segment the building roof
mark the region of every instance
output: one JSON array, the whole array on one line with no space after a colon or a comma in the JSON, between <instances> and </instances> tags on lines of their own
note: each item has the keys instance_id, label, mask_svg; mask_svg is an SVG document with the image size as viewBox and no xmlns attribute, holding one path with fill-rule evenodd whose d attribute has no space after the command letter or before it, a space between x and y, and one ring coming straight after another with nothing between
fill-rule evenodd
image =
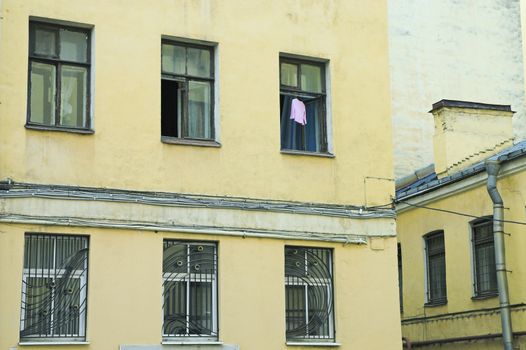
<instances>
[{"instance_id":1,"label":"building roof","mask_svg":"<svg viewBox=\"0 0 526 350\"><path fill-rule=\"evenodd\" d=\"M497 160L501 162L506 162L521 157L526 156L526 140L518 143L466 168L449 176L438 179L434 166L429 166L422 169L418 170L413 174L409 176L415 178L411 181L407 181L407 177L397 181L401 187L396 189L396 199L399 200L422 194L461 180L485 171L484 160Z\"/></svg>"}]
</instances>

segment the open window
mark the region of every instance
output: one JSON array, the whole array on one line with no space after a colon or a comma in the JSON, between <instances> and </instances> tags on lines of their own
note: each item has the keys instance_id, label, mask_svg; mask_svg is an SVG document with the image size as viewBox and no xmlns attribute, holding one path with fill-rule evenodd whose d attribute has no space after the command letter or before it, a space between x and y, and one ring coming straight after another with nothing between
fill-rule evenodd
<instances>
[{"instance_id":1,"label":"open window","mask_svg":"<svg viewBox=\"0 0 526 350\"><path fill-rule=\"evenodd\" d=\"M297 151L317 153L328 153L327 134L327 121L326 98L325 62L315 61L285 57L281 56L280 61L280 113L281 147L282 151Z\"/></svg>"},{"instance_id":2,"label":"open window","mask_svg":"<svg viewBox=\"0 0 526 350\"><path fill-rule=\"evenodd\" d=\"M214 122L214 87L213 46L208 46L162 40L161 103L161 135L163 139L215 140Z\"/></svg>"}]
</instances>

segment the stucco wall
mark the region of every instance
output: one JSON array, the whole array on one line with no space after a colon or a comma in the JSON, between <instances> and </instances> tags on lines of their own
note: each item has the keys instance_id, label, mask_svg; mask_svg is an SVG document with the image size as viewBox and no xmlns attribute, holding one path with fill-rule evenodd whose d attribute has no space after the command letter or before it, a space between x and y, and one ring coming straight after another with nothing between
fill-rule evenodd
<instances>
[{"instance_id":1,"label":"stucco wall","mask_svg":"<svg viewBox=\"0 0 526 350\"><path fill-rule=\"evenodd\" d=\"M64 0L45 2L35 0L17 1L4 0L0 52L0 103L2 154L0 161L0 180L9 177L17 181L109 187L351 204L384 204L389 202L393 187L392 181L366 181L366 177L392 178L392 164L387 29L387 6L385 1L318 1L314 0L260 1L156 1L155 6L145 1L92 1L80 4ZM94 135L82 135L25 130L27 98L28 24L30 15L93 25L93 123ZM217 42L218 64L220 148L184 146L160 143L160 56L162 35ZM280 154L279 52L327 59L330 78L328 105L332 119L330 130L335 158Z\"/></svg>"},{"instance_id":2,"label":"stucco wall","mask_svg":"<svg viewBox=\"0 0 526 350\"><path fill-rule=\"evenodd\" d=\"M477 315L473 314L455 315L420 321L403 321L407 320L487 308L494 308L500 305L497 297L480 300L473 299L472 245L470 235L471 228L469 223L473 218L417 208L413 208L399 213L397 220L397 229L402 249L403 263L403 286L404 308L402 316L402 333L414 341L418 341L486 334L500 333L500 318L497 312L481 312ZM447 304L434 307L425 307L425 259L423 235L436 230L444 230L447 297ZM522 225L504 223L505 238L507 269L514 272L508 274L510 303L516 305L526 303L525 264L523 249L526 245L526 238ZM485 186L485 179L481 178L480 184L471 189L435 200L420 203L417 198L407 199L412 203L418 203L434 208L466 213L479 217L492 215L492 203ZM503 198L506 209L504 214L506 220L526 222L526 171L522 171L498 179L498 188ZM523 331L526 326L525 308L515 306L512 313L514 331Z\"/></svg>"},{"instance_id":3,"label":"stucco wall","mask_svg":"<svg viewBox=\"0 0 526 350\"><path fill-rule=\"evenodd\" d=\"M91 344L82 346L83 349L117 349L120 344L160 344L162 324L162 238L204 240L218 241L218 275L219 339L226 344L236 344L243 350L292 349L285 344L285 328L284 245L297 245L333 248L336 339L342 350L361 349L401 349L396 282L396 237L378 239L373 250L370 245L350 245L235 237L214 237L199 235L71 227L54 227L0 224L0 274L2 281L0 292L0 349L28 349L32 346L18 346L22 280L24 232L40 232L67 233L90 235L87 325L87 340ZM78 349L79 345L60 345L60 349ZM39 346L39 349L57 349L57 346ZM299 350L313 347L293 347Z\"/></svg>"},{"instance_id":4,"label":"stucco wall","mask_svg":"<svg viewBox=\"0 0 526 350\"><path fill-rule=\"evenodd\" d=\"M501 104L510 104L517 113L514 118L514 131L517 139L526 138L526 117L524 107L524 88L519 0L446 0L442 1L428 0L415 1L409 0L389 0L389 36L395 166L395 175L400 177L433 162L433 117L428 113L432 104L442 99L450 99Z\"/></svg>"}]
</instances>

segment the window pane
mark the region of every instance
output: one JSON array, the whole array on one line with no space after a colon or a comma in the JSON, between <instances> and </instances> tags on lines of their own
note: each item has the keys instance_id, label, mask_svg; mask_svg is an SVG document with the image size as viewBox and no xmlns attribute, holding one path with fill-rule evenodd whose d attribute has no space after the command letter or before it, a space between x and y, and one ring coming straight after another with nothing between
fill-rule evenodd
<instances>
[{"instance_id":1,"label":"window pane","mask_svg":"<svg viewBox=\"0 0 526 350\"><path fill-rule=\"evenodd\" d=\"M162 44L162 72L174 74L186 74L186 48L178 46L166 44Z\"/></svg>"},{"instance_id":2,"label":"window pane","mask_svg":"<svg viewBox=\"0 0 526 350\"><path fill-rule=\"evenodd\" d=\"M50 57L58 57L57 49L58 35L58 30L51 28L39 26L35 26L34 33L34 54L36 55Z\"/></svg>"},{"instance_id":3,"label":"window pane","mask_svg":"<svg viewBox=\"0 0 526 350\"><path fill-rule=\"evenodd\" d=\"M212 283L192 282L190 285L190 315L189 334L212 334Z\"/></svg>"},{"instance_id":4,"label":"window pane","mask_svg":"<svg viewBox=\"0 0 526 350\"><path fill-rule=\"evenodd\" d=\"M310 286L308 290L309 318L308 324L309 328L308 330L310 336L327 337L330 335L329 324L329 320L330 316L327 312L328 307L327 303L330 299L328 286Z\"/></svg>"},{"instance_id":5,"label":"window pane","mask_svg":"<svg viewBox=\"0 0 526 350\"><path fill-rule=\"evenodd\" d=\"M306 318L305 286L286 285L286 325L287 335L290 337L303 337L307 335Z\"/></svg>"},{"instance_id":6,"label":"window pane","mask_svg":"<svg viewBox=\"0 0 526 350\"><path fill-rule=\"evenodd\" d=\"M23 315L21 321L23 326L21 329L21 336L38 336L50 334L51 322L52 289L50 287L52 280L51 278L33 277L29 277L24 280L23 290L26 294L23 294Z\"/></svg>"},{"instance_id":7,"label":"window pane","mask_svg":"<svg viewBox=\"0 0 526 350\"><path fill-rule=\"evenodd\" d=\"M30 235L25 237L24 269L52 269L54 266L54 239L48 236ZM44 276L41 273L40 276Z\"/></svg>"},{"instance_id":8,"label":"window pane","mask_svg":"<svg viewBox=\"0 0 526 350\"><path fill-rule=\"evenodd\" d=\"M203 77L210 77L210 52L209 50L193 48L188 48L187 51L188 55L187 59L188 75Z\"/></svg>"},{"instance_id":9,"label":"window pane","mask_svg":"<svg viewBox=\"0 0 526 350\"><path fill-rule=\"evenodd\" d=\"M321 68L322 67L306 64L301 64L301 89L305 91L319 93L323 92L322 91Z\"/></svg>"},{"instance_id":10,"label":"window pane","mask_svg":"<svg viewBox=\"0 0 526 350\"><path fill-rule=\"evenodd\" d=\"M189 81L188 86L188 126L187 137L193 138L208 139L212 138L211 117L211 87L209 82L205 82Z\"/></svg>"},{"instance_id":11,"label":"window pane","mask_svg":"<svg viewBox=\"0 0 526 350\"><path fill-rule=\"evenodd\" d=\"M186 335L187 324L186 301L186 282L170 281L166 281L164 285L164 304L163 308L164 312L164 334L171 335Z\"/></svg>"},{"instance_id":12,"label":"window pane","mask_svg":"<svg viewBox=\"0 0 526 350\"><path fill-rule=\"evenodd\" d=\"M62 126L77 127L86 127L86 120L87 78L87 69L83 67L66 66L64 65L61 70L61 108L60 123Z\"/></svg>"},{"instance_id":13,"label":"window pane","mask_svg":"<svg viewBox=\"0 0 526 350\"><path fill-rule=\"evenodd\" d=\"M55 66L32 61L31 67L30 115L30 121L36 123L48 125L55 125L55 107L56 85L56 70Z\"/></svg>"},{"instance_id":14,"label":"window pane","mask_svg":"<svg viewBox=\"0 0 526 350\"><path fill-rule=\"evenodd\" d=\"M79 32L61 29L60 34L60 59L78 62L87 62L87 46L88 38L87 34L83 32Z\"/></svg>"},{"instance_id":15,"label":"window pane","mask_svg":"<svg viewBox=\"0 0 526 350\"><path fill-rule=\"evenodd\" d=\"M286 63L281 63L281 70L280 74L281 78L281 84L287 86L298 87L297 83L298 79L298 66L294 64Z\"/></svg>"},{"instance_id":16,"label":"window pane","mask_svg":"<svg viewBox=\"0 0 526 350\"><path fill-rule=\"evenodd\" d=\"M79 278L57 278L55 284L55 292L54 311L53 315L55 320L53 333L57 336L66 336L80 333L79 332L79 324L82 305L81 304L81 282Z\"/></svg>"}]
</instances>

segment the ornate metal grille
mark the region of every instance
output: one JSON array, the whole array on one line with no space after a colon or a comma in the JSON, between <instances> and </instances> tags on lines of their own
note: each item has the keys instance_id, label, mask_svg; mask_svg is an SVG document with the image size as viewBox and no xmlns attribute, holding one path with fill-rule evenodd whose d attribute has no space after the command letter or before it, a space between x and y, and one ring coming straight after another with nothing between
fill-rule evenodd
<instances>
[{"instance_id":1,"label":"ornate metal grille","mask_svg":"<svg viewBox=\"0 0 526 350\"><path fill-rule=\"evenodd\" d=\"M87 302L88 244L88 238L83 236L30 234L26 234L22 290L22 301L20 335L21 340L29 340L36 341L46 339L53 339L84 340Z\"/></svg>"},{"instance_id":2,"label":"ornate metal grille","mask_svg":"<svg viewBox=\"0 0 526 350\"><path fill-rule=\"evenodd\" d=\"M433 304L438 304L447 302L446 272L445 261L444 231L440 231L435 233L430 234L425 237L426 246L427 268L427 274L428 282L427 287L428 303Z\"/></svg>"},{"instance_id":3,"label":"ornate metal grille","mask_svg":"<svg viewBox=\"0 0 526 350\"><path fill-rule=\"evenodd\" d=\"M333 305L332 255L331 249L296 247L285 247L285 281L286 303L286 334L288 340L310 340L315 339L334 340Z\"/></svg>"},{"instance_id":4,"label":"ornate metal grille","mask_svg":"<svg viewBox=\"0 0 526 350\"><path fill-rule=\"evenodd\" d=\"M495 255L493 229L493 223L492 218L485 218L472 223L472 231L474 266L474 270L475 276L474 281L475 293L477 296L492 295L498 293L497 289L496 272Z\"/></svg>"},{"instance_id":5,"label":"ornate metal grille","mask_svg":"<svg viewBox=\"0 0 526 350\"><path fill-rule=\"evenodd\" d=\"M217 262L216 245L212 243L176 241L164 240L163 263L164 303L163 308L164 312L163 339L199 337L200 339L217 340Z\"/></svg>"}]
</instances>

